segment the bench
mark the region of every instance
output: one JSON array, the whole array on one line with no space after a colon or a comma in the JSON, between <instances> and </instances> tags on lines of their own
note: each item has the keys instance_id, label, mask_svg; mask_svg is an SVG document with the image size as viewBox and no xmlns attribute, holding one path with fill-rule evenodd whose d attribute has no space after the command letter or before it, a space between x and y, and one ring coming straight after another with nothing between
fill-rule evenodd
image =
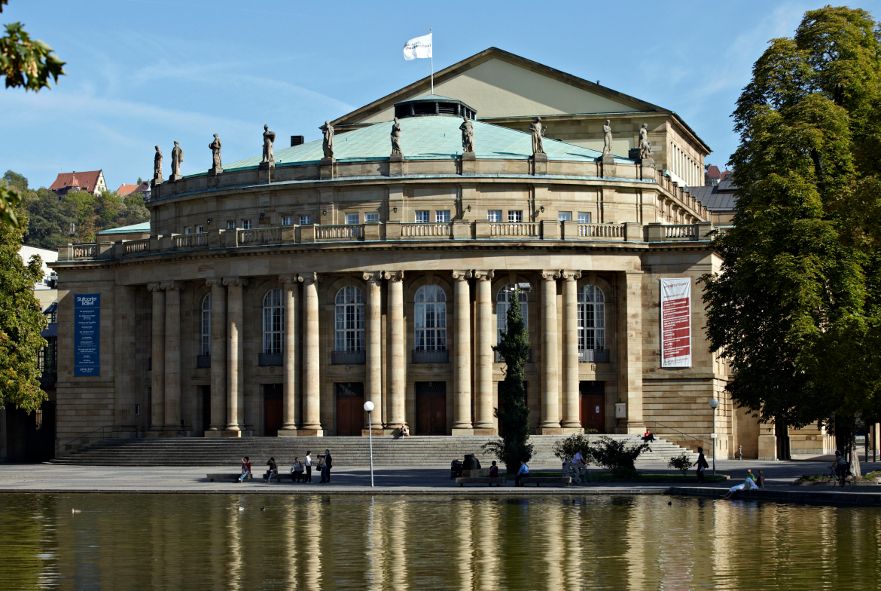
<instances>
[{"instance_id":1,"label":"bench","mask_svg":"<svg viewBox=\"0 0 881 591\"><path fill-rule=\"evenodd\" d=\"M500 486L503 481L501 476L490 477L489 472L489 468L483 469L463 470L462 475L455 478L455 481L460 487L470 483L479 484L484 484Z\"/></svg>"},{"instance_id":2,"label":"bench","mask_svg":"<svg viewBox=\"0 0 881 591\"><path fill-rule=\"evenodd\" d=\"M555 486L570 486L572 479L568 476L534 476L530 475L523 476L520 481L522 486L533 484L538 487L543 484Z\"/></svg>"}]
</instances>

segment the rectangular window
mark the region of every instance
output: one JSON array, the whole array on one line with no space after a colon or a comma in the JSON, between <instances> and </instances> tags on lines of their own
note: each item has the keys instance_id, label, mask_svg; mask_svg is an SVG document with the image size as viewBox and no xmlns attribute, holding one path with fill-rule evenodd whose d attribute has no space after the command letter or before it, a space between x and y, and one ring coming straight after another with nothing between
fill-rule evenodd
<instances>
[{"instance_id":1,"label":"rectangular window","mask_svg":"<svg viewBox=\"0 0 881 591\"><path fill-rule=\"evenodd\" d=\"M425 224L429 223L430 219L430 210L415 210L415 223L421 223Z\"/></svg>"},{"instance_id":2,"label":"rectangular window","mask_svg":"<svg viewBox=\"0 0 881 591\"><path fill-rule=\"evenodd\" d=\"M184 228L184 233L185 235L189 235L192 234L192 227L188 226Z\"/></svg>"},{"instance_id":3,"label":"rectangular window","mask_svg":"<svg viewBox=\"0 0 881 591\"><path fill-rule=\"evenodd\" d=\"M235 220L226 220L226 228L227 230L231 230L236 228L236 225Z\"/></svg>"},{"instance_id":4,"label":"rectangular window","mask_svg":"<svg viewBox=\"0 0 881 591\"><path fill-rule=\"evenodd\" d=\"M366 212L365 215L365 223L370 223L372 224L380 222L380 217L378 212Z\"/></svg>"},{"instance_id":5,"label":"rectangular window","mask_svg":"<svg viewBox=\"0 0 881 591\"><path fill-rule=\"evenodd\" d=\"M200 224L196 226L196 234L204 234L205 232L204 226Z\"/></svg>"},{"instance_id":6,"label":"rectangular window","mask_svg":"<svg viewBox=\"0 0 881 591\"><path fill-rule=\"evenodd\" d=\"M289 215L283 215L281 220L282 226L292 226L293 224L293 216Z\"/></svg>"},{"instance_id":7,"label":"rectangular window","mask_svg":"<svg viewBox=\"0 0 881 591\"><path fill-rule=\"evenodd\" d=\"M360 223L360 218L359 213L346 213L345 216L345 225L356 225Z\"/></svg>"},{"instance_id":8,"label":"rectangular window","mask_svg":"<svg viewBox=\"0 0 881 591\"><path fill-rule=\"evenodd\" d=\"M508 223L521 223L523 220L523 214L522 210L508 210Z\"/></svg>"},{"instance_id":9,"label":"rectangular window","mask_svg":"<svg viewBox=\"0 0 881 591\"><path fill-rule=\"evenodd\" d=\"M571 221L572 219L572 212L570 211L559 211L558 214L558 221Z\"/></svg>"},{"instance_id":10,"label":"rectangular window","mask_svg":"<svg viewBox=\"0 0 881 591\"><path fill-rule=\"evenodd\" d=\"M489 222L493 222L497 223L502 221L502 210L492 209L494 210L488 210L487 215L487 219Z\"/></svg>"},{"instance_id":11,"label":"rectangular window","mask_svg":"<svg viewBox=\"0 0 881 591\"><path fill-rule=\"evenodd\" d=\"M249 219L242 219L241 222L241 228L245 230L247 230L251 229L251 220Z\"/></svg>"},{"instance_id":12,"label":"rectangular window","mask_svg":"<svg viewBox=\"0 0 881 591\"><path fill-rule=\"evenodd\" d=\"M300 214L299 217L299 225L311 225L313 224L313 220L311 215L305 214Z\"/></svg>"},{"instance_id":13,"label":"rectangular window","mask_svg":"<svg viewBox=\"0 0 881 591\"><path fill-rule=\"evenodd\" d=\"M591 212L578 212L578 224L588 224L592 223L592 217Z\"/></svg>"},{"instance_id":14,"label":"rectangular window","mask_svg":"<svg viewBox=\"0 0 881 591\"><path fill-rule=\"evenodd\" d=\"M435 213L435 222L440 223L446 223L450 222L450 210L437 210Z\"/></svg>"}]
</instances>

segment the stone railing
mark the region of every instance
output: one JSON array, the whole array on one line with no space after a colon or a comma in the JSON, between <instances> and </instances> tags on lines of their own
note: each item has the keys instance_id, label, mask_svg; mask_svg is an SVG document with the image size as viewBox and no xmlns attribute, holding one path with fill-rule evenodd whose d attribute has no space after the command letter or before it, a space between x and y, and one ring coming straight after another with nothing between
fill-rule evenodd
<instances>
[{"instance_id":1,"label":"stone railing","mask_svg":"<svg viewBox=\"0 0 881 591\"><path fill-rule=\"evenodd\" d=\"M319 242L378 242L420 241L433 242L506 239L516 239L526 241L558 241L592 243L637 243L710 241L714 227L709 223L671 225L656 223L645 225L634 223L581 224L574 221L505 222L469 221L455 221L448 223L380 223L349 225L321 225L266 227L244 230L229 230L221 229L202 234L156 236L151 238L112 243L70 244L59 249L59 261L119 259L129 255L172 253L176 250L208 250L275 245L314 245Z\"/></svg>"}]
</instances>

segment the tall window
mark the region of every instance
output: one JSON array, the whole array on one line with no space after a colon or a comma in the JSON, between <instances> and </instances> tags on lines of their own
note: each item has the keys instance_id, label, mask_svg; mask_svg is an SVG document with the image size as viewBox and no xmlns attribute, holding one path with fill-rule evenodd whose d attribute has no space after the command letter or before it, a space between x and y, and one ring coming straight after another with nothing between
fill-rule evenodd
<instances>
[{"instance_id":1,"label":"tall window","mask_svg":"<svg viewBox=\"0 0 881 591\"><path fill-rule=\"evenodd\" d=\"M345 214L345 225L359 225L359 213L355 212L353 213L349 213Z\"/></svg>"},{"instance_id":2,"label":"tall window","mask_svg":"<svg viewBox=\"0 0 881 591\"><path fill-rule=\"evenodd\" d=\"M337 293L335 300L335 351L345 352L364 351L364 333L365 329L364 314L364 301L361 289L353 286L342 287Z\"/></svg>"},{"instance_id":3,"label":"tall window","mask_svg":"<svg viewBox=\"0 0 881 591\"><path fill-rule=\"evenodd\" d=\"M416 293L414 310L415 322L415 350L420 351L447 351L446 328L446 297L442 288L437 285L426 285L419 288Z\"/></svg>"},{"instance_id":4,"label":"tall window","mask_svg":"<svg viewBox=\"0 0 881 591\"><path fill-rule=\"evenodd\" d=\"M591 212L578 212L578 224L590 224L592 219Z\"/></svg>"},{"instance_id":5,"label":"tall window","mask_svg":"<svg viewBox=\"0 0 881 591\"><path fill-rule=\"evenodd\" d=\"M513 223L521 223L523 220L523 210L508 210L508 222Z\"/></svg>"},{"instance_id":6,"label":"tall window","mask_svg":"<svg viewBox=\"0 0 881 591\"><path fill-rule=\"evenodd\" d=\"M416 223L421 223L425 224L429 223L430 219L430 210L416 210L415 213L415 219L414 217Z\"/></svg>"},{"instance_id":7,"label":"tall window","mask_svg":"<svg viewBox=\"0 0 881 591\"><path fill-rule=\"evenodd\" d=\"M497 223L502 221L502 210L496 209L491 209L487 211L487 221Z\"/></svg>"},{"instance_id":8,"label":"tall window","mask_svg":"<svg viewBox=\"0 0 881 591\"><path fill-rule=\"evenodd\" d=\"M435 222L440 223L448 223L450 220L450 210L437 210L435 213Z\"/></svg>"},{"instance_id":9,"label":"tall window","mask_svg":"<svg viewBox=\"0 0 881 591\"><path fill-rule=\"evenodd\" d=\"M605 349L605 327L604 292L594 284L584 284L578 294L578 335L579 351L594 350L600 350Z\"/></svg>"},{"instance_id":10,"label":"tall window","mask_svg":"<svg viewBox=\"0 0 881 591\"><path fill-rule=\"evenodd\" d=\"M299 217L299 225L311 225L313 224L313 220L311 215L305 214L300 214Z\"/></svg>"},{"instance_id":11,"label":"tall window","mask_svg":"<svg viewBox=\"0 0 881 591\"><path fill-rule=\"evenodd\" d=\"M498 292L496 305L497 323L497 342L501 341L502 334L507 331L507 313L510 307L510 303L516 290L519 290L519 300L524 327L528 332L528 293L531 288L528 283L508 284Z\"/></svg>"},{"instance_id":12,"label":"tall window","mask_svg":"<svg viewBox=\"0 0 881 591\"><path fill-rule=\"evenodd\" d=\"M263 353L268 354L280 354L282 351L284 310L282 303L282 290L278 288L267 291L263 299Z\"/></svg>"},{"instance_id":13,"label":"tall window","mask_svg":"<svg viewBox=\"0 0 881 591\"><path fill-rule=\"evenodd\" d=\"M200 345L199 352L200 355L210 355L211 329L211 294L209 293L202 298L201 305Z\"/></svg>"},{"instance_id":14,"label":"tall window","mask_svg":"<svg viewBox=\"0 0 881 591\"><path fill-rule=\"evenodd\" d=\"M571 221L572 219L572 211L559 211L558 214L558 221Z\"/></svg>"}]
</instances>

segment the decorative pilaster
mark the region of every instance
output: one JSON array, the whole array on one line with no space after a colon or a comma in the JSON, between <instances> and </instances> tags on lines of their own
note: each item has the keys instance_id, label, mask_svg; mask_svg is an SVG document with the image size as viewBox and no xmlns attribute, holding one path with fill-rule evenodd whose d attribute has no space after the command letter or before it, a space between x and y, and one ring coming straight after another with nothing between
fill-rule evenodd
<instances>
[{"instance_id":1,"label":"decorative pilaster","mask_svg":"<svg viewBox=\"0 0 881 591\"><path fill-rule=\"evenodd\" d=\"M541 434L562 434L559 412L559 384L558 380L559 364L559 357L557 327L556 282L559 275L558 271L545 271L541 273L542 283L542 302L541 306L542 316L542 405Z\"/></svg>"},{"instance_id":2,"label":"decorative pilaster","mask_svg":"<svg viewBox=\"0 0 881 591\"><path fill-rule=\"evenodd\" d=\"M166 293L165 318L165 343L164 347L165 365L165 406L164 410L165 430L170 434L176 434L181 428L181 383L180 318L180 285L172 281L161 284Z\"/></svg>"},{"instance_id":3,"label":"decorative pilaster","mask_svg":"<svg viewBox=\"0 0 881 591\"><path fill-rule=\"evenodd\" d=\"M303 424L299 434L304 435L324 435L320 420L320 378L319 374L320 362L319 303L317 284L318 277L316 273L300 274L299 279L304 285L304 339L303 362Z\"/></svg>"},{"instance_id":4,"label":"decorative pilaster","mask_svg":"<svg viewBox=\"0 0 881 591\"><path fill-rule=\"evenodd\" d=\"M381 286L382 276L381 272L365 272L362 277L367 283L366 336L366 400L374 402L373 421L381 430L385 416L382 402L382 360L381 337Z\"/></svg>"},{"instance_id":5,"label":"decorative pilaster","mask_svg":"<svg viewBox=\"0 0 881 591\"><path fill-rule=\"evenodd\" d=\"M243 321L243 280L236 277L224 278L223 283L227 288L227 417L226 436L239 437L241 433L240 413L241 399L243 395L243 342L241 336Z\"/></svg>"},{"instance_id":6,"label":"decorative pilaster","mask_svg":"<svg viewBox=\"0 0 881 591\"><path fill-rule=\"evenodd\" d=\"M627 414L626 427L628 433L639 434L644 433L643 408L643 382L642 349L643 340L642 327L642 282L643 276L641 272L625 272L623 276L623 301L618 307L624 328L619 332L624 338L618 341L623 344L619 366L619 384L621 384L621 392L619 400L627 403L626 410Z\"/></svg>"},{"instance_id":7,"label":"decorative pilaster","mask_svg":"<svg viewBox=\"0 0 881 591\"><path fill-rule=\"evenodd\" d=\"M160 431L164 425L165 383L165 359L164 355L165 339L165 294L159 283L150 283L148 288L152 295L151 346L151 379L150 426L151 430Z\"/></svg>"},{"instance_id":8,"label":"decorative pilaster","mask_svg":"<svg viewBox=\"0 0 881 591\"><path fill-rule=\"evenodd\" d=\"M397 428L406 423L405 394L406 375L405 370L406 366L404 330L403 271L385 272L384 276L388 281L388 325L387 334L389 352L387 373L388 379L388 419L387 428Z\"/></svg>"},{"instance_id":9,"label":"decorative pilaster","mask_svg":"<svg viewBox=\"0 0 881 591\"><path fill-rule=\"evenodd\" d=\"M563 414L562 425L566 433L578 433L582 431L580 412L578 335L577 282L581 275L578 271L563 271L561 275L563 280L563 360Z\"/></svg>"},{"instance_id":10,"label":"decorative pilaster","mask_svg":"<svg viewBox=\"0 0 881 591\"><path fill-rule=\"evenodd\" d=\"M470 290L469 279L472 274L468 271L453 271L452 275L454 283L455 329L454 376L453 424L452 435L468 435L473 434L473 429L471 411L471 337Z\"/></svg>"},{"instance_id":11,"label":"decorative pilaster","mask_svg":"<svg viewBox=\"0 0 881 591\"><path fill-rule=\"evenodd\" d=\"M496 330L493 324L493 305L491 293L491 287L494 271L475 271L474 276L476 280L477 327L476 332L476 364L475 423L475 434L484 435L492 435L496 433L493 411L496 405L496 394L493 384L492 376L494 353L492 348L495 343Z\"/></svg>"},{"instance_id":12,"label":"decorative pilaster","mask_svg":"<svg viewBox=\"0 0 881 591\"><path fill-rule=\"evenodd\" d=\"M210 423L206 436L210 437L219 436L224 426L226 391L226 293L221 279L210 279L205 282L211 289L211 332L210 355L211 360Z\"/></svg>"},{"instance_id":13,"label":"decorative pilaster","mask_svg":"<svg viewBox=\"0 0 881 591\"><path fill-rule=\"evenodd\" d=\"M297 435L296 364L297 357L296 344L297 294L298 283L295 275L283 275L278 278L282 285L284 312L283 380L283 424L277 436L293 436Z\"/></svg>"}]
</instances>

